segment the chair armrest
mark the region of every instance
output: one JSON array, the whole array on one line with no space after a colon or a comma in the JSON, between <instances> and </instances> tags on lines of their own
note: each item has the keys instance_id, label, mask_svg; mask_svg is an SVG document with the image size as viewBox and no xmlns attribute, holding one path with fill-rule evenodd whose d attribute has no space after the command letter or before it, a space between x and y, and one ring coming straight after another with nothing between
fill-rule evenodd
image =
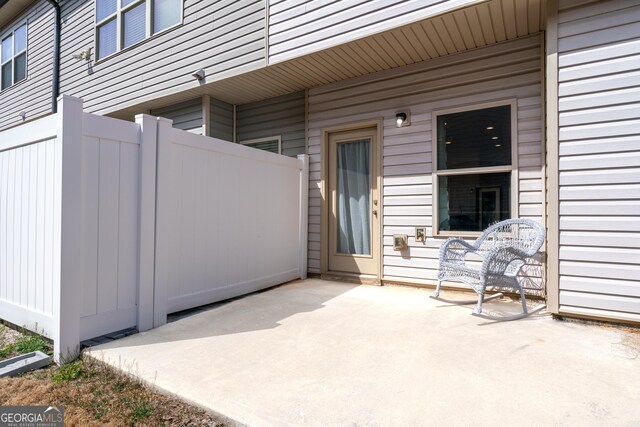
<instances>
[{"instance_id":1,"label":"chair armrest","mask_svg":"<svg viewBox=\"0 0 640 427\"><path fill-rule=\"evenodd\" d=\"M445 262L464 263L465 255L469 252L477 252L477 247L460 238L449 238L444 242L440 248L440 262Z\"/></svg>"},{"instance_id":2,"label":"chair armrest","mask_svg":"<svg viewBox=\"0 0 640 427\"><path fill-rule=\"evenodd\" d=\"M503 275L511 264L515 261L521 261L524 265L526 257L528 259L528 254L517 248L512 246L500 246L490 250L486 255L481 266L481 270L484 274L488 273L492 274Z\"/></svg>"}]
</instances>

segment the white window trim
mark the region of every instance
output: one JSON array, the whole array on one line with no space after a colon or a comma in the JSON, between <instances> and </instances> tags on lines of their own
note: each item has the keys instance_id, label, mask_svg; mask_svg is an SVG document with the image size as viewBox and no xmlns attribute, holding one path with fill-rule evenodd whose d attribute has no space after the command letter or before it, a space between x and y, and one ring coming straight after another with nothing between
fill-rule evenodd
<instances>
[{"instance_id":1,"label":"white window trim","mask_svg":"<svg viewBox=\"0 0 640 427\"><path fill-rule=\"evenodd\" d=\"M282 154L282 140L281 135L275 135L275 136L259 138L249 140L239 141L240 144L245 145L272 141L277 140L278 144L278 154Z\"/></svg>"},{"instance_id":2,"label":"white window trim","mask_svg":"<svg viewBox=\"0 0 640 427\"><path fill-rule=\"evenodd\" d=\"M0 89L0 93L12 88L16 85L27 80L28 79L29 47L28 39L29 35L28 20L24 20L17 24L16 24L9 29L0 34L0 56L1 54L1 43L10 33L12 36L12 50L11 63L12 61L11 71L12 83L4 89ZM25 78L18 81L14 81L15 65L15 57L25 52ZM25 26L25 49L17 54L15 50L15 31L22 26ZM0 70L2 66L8 62L1 63L1 55L0 58ZM0 78L1 76L1 70L0 72Z\"/></svg>"},{"instance_id":3,"label":"white window trim","mask_svg":"<svg viewBox=\"0 0 640 427\"><path fill-rule=\"evenodd\" d=\"M449 237L453 236L468 237L478 237L482 232L439 230L439 214L438 205L439 197L438 190L439 186L438 181L438 176L445 176L490 173L511 172L510 193L510 215L512 219L518 217L518 163L517 98L474 104L466 106L432 111L432 232L433 236ZM438 171L437 122L438 116L448 114L495 107L509 105L511 109L511 164L503 166L481 167Z\"/></svg>"},{"instance_id":4,"label":"white window trim","mask_svg":"<svg viewBox=\"0 0 640 427\"><path fill-rule=\"evenodd\" d=\"M124 7L121 7L121 0L116 0L116 11L99 21L97 21L97 1L94 0L94 37L94 50L97 64L112 57L122 52L136 47L147 41L167 32L182 25L184 21L184 0L181 0L180 15L180 19L177 23L157 32L152 33L152 24L154 16L152 4L154 0L136 0ZM127 47L123 47L124 31L122 24L124 13L137 6L144 1L146 1L145 7L146 11L145 24L145 37L141 40ZM116 45L116 51L99 59L98 57L98 50L99 46L98 35L98 27L115 18L116 22L116 32L117 36Z\"/></svg>"}]
</instances>

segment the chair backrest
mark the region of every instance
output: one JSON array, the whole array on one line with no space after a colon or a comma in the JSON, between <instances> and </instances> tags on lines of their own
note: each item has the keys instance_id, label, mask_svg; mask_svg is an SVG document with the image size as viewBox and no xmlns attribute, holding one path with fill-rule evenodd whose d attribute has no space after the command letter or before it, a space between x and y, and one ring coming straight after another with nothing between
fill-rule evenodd
<instances>
[{"instance_id":1,"label":"chair backrest","mask_svg":"<svg viewBox=\"0 0 640 427\"><path fill-rule=\"evenodd\" d=\"M533 256L541 247L545 238L545 230L542 225L532 220L517 218L503 221L493 224L486 229L478 239L479 247L479 252L484 253L496 247L503 246L509 246L514 247L522 251L529 256Z\"/></svg>"}]
</instances>

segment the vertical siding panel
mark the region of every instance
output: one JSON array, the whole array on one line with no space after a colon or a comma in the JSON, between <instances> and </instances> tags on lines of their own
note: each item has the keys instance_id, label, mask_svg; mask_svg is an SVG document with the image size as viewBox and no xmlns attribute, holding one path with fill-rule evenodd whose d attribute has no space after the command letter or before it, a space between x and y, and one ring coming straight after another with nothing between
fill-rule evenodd
<instances>
[{"instance_id":1,"label":"vertical siding panel","mask_svg":"<svg viewBox=\"0 0 640 427\"><path fill-rule=\"evenodd\" d=\"M630 29L640 26L640 6L621 0L598 2L577 5L561 0L558 27L559 97L560 249L559 264L560 274L559 293L560 313L575 314L640 321L640 290L639 277L640 242L632 238L633 231L640 230L640 211L632 205L638 197L639 178L633 171L640 169L638 113L636 94L640 88L640 76L637 72L638 61L633 59L640 41L639 33Z\"/></svg>"}]
</instances>

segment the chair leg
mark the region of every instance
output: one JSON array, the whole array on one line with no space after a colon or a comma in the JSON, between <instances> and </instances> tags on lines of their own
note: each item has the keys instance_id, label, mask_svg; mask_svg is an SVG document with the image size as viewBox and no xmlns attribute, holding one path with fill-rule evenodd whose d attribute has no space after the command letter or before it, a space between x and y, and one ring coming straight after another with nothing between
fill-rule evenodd
<instances>
[{"instance_id":1,"label":"chair leg","mask_svg":"<svg viewBox=\"0 0 640 427\"><path fill-rule=\"evenodd\" d=\"M437 283L437 286L434 295L436 298L439 297L440 290L441 284L441 280L439 279Z\"/></svg>"},{"instance_id":2,"label":"chair leg","mask_svg":"<svg viewBox=\"0 0 640 427\"><path fill-rule=\"evenodd\" d=\"M482 312L482 306L484 299L484 293L479 293L478 295L478 299L477 306L475 312L477 314L481 314Z\"/></svg>"},{"instance_id":3,"label":"chair leg","mask_svg":"<svg viewBox=\"0 0 640 427\"><path fill-rule=\"evenodd\" d=\"M520 287L521 302L522 302L523 313L527 314L528 312L527 308L525 295L524 291L522 287Z\"/></svg>"}]
</instances>

